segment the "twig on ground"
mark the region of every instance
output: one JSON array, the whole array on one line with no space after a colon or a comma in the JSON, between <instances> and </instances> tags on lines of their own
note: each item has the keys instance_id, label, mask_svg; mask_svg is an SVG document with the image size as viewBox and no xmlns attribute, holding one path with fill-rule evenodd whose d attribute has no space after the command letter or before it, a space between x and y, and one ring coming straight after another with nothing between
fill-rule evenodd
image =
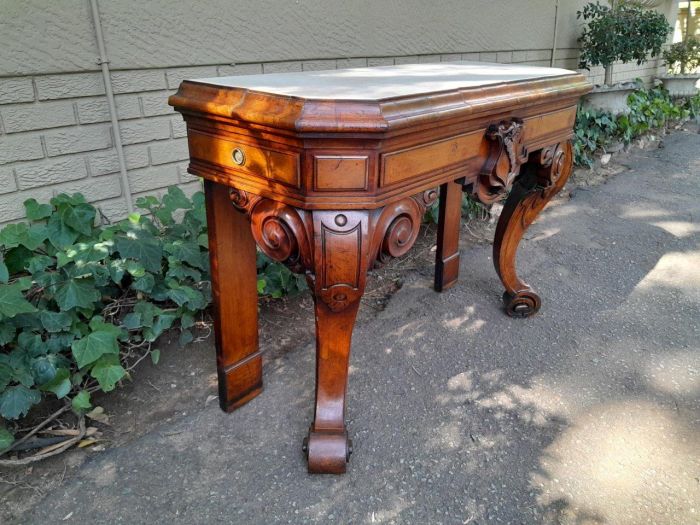
<instances>
[{"instance_id":1,"label":"twig on ground","mask_svg":"<svg viewBox=\"0 0 700 525\"><path fill-rule=\"evenodd\" d=\"M64 405L64 406L52 414L47 418L36 426L24 436L20 439L16 441L7 449L0 454L0 456L5 454L13 450L18 446L24 443L52 421L65 412L70 408L70 405Z\"/></svg>"},{"instance_id":2,"label":"twig on ground","mask_svg":"<svg viewBox=\"0 0 700 525\"><path fill-rule=\"evenodd\" d=\"M34 455L19 459L11 460L0 460L0 467L14 467L28 464L45 459L52 456L60 454L75 444L80 442L86 433L84 416L81 416L78 421L78 425L80 432L78 435L64 442L47 448Z\"/></svg>"}]
</instances>

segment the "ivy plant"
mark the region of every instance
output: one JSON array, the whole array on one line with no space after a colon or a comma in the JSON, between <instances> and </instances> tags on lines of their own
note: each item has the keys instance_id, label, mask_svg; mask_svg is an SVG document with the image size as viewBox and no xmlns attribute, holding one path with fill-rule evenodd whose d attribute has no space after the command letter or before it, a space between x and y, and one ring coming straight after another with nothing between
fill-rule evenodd
<instances>
[{"instance_id":1,"label":"ivy plant","mask_svg":"<svg viewBox=\"0 0 700 525\"><path fill-rule=\"evenodd\" d=\"M78 412L91 408L91 393L98 390L109 392L127 377L134 363L148 356L157 363L160 354L154 343L169 329L183 346L194 339L193 328L211 299L204 195L199 191L189 198L177 187L171 187L162 198L143 197L135 203L143 213L134 213L116 224L96 225L97 210L80 195L58 195L45 204L29 198L25 203L27 221L5 226L0 232L0 418L7 422L23 418L34 405L53 397L68 403ZM261 295L277 297L303 289L304 281L283 266L261 255L258 261L258 289ZM0 419L0 452L12 444L13 434Z\"/></svg>"},{"instance_id":2,"label":"ivy plant","mask_svg":"<svg viewBox=\"0 0 700 525\"><path fill-rule=\"evenodd\" d=\"M576 165L593 167L595 153L606 150L614 141L628 144L633 140L648 132L666 127L671 123L685 120L700 115L700 95L684 100L674 101L663 87L658 87L647 89L641 87L628 96L627 104L630 110L626 113L616 116L609 113L589 108L584 105L579 105L574 128L574 161Z\"/></svg>"}]
</instances>

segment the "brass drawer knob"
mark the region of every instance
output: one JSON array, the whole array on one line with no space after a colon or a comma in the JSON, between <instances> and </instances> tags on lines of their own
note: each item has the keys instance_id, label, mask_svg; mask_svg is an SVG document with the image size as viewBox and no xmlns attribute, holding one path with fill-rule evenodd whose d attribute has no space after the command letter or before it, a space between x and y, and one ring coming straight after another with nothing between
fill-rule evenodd
<instances>
[{"instance_id":1,"label":"brass drawer knob","mask_svg":"<svg viewBox=\"0 0 700 525\"><path fill-rule=\"evenodd\" d=\"M232 158L234 163L241 166L244 164L246 159L245 154L242 149L237 147L232 152Z\"/></svg>"}]
</instances>

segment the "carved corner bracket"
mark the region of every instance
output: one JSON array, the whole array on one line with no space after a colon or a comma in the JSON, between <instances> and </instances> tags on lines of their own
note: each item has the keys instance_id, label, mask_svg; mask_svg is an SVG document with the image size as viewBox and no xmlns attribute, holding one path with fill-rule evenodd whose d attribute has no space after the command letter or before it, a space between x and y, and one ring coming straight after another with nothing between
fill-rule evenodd
<instances>
[{"instance_id":1,"label":"carved corner bracket","mask_svg":"<svg viewBox=\"0 0 700 525\"><path fill-rule=\"evenodd\" d=\"M481 202L486 205L492 204L503 197L510 189L520 170L521 165L527 161L528 157L527 149L523 143L523 121L515 118L490 125L486 132L486 138L490 140L487 159L474 182L467 185L464 189L472 194Z\"/></svg>"},{"instance_id":2,"label":"carved corner bracket","mask_svg":"<svg viewBox=\"0 0 700 525\"><path fill-rule=\"evenodd\" d=\"M253 235L262 252L274 260L283 263L296 273L305 273L316 298L321 300L334 312L341 311L359 300L364 291L367 270L374 264L379 265L386 263L390 258L404 255L415 244L426 208L435 202L438 196L436 189L430 189L392 203L378 210L322 210L306 211L231 187L229 194L232 205L249 216Z\"/></svg>"}]
</instances>

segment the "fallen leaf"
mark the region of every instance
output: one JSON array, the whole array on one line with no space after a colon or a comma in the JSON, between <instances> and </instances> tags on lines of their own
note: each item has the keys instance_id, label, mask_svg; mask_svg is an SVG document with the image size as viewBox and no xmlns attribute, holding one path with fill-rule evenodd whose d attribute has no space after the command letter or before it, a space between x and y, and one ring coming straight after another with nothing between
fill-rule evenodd
<instances>
[{"instance_id":1,"label":"fallen leaf","mask_svg":"<svg viewBox=\"0 0 700 525\"><path fill-rule=\"evenodd\" d=\"M109 425L109 417L104 411L102 407L99 406L84 415L89 418L99 422L106 425Z\"/></svg>"}]
</instances>

